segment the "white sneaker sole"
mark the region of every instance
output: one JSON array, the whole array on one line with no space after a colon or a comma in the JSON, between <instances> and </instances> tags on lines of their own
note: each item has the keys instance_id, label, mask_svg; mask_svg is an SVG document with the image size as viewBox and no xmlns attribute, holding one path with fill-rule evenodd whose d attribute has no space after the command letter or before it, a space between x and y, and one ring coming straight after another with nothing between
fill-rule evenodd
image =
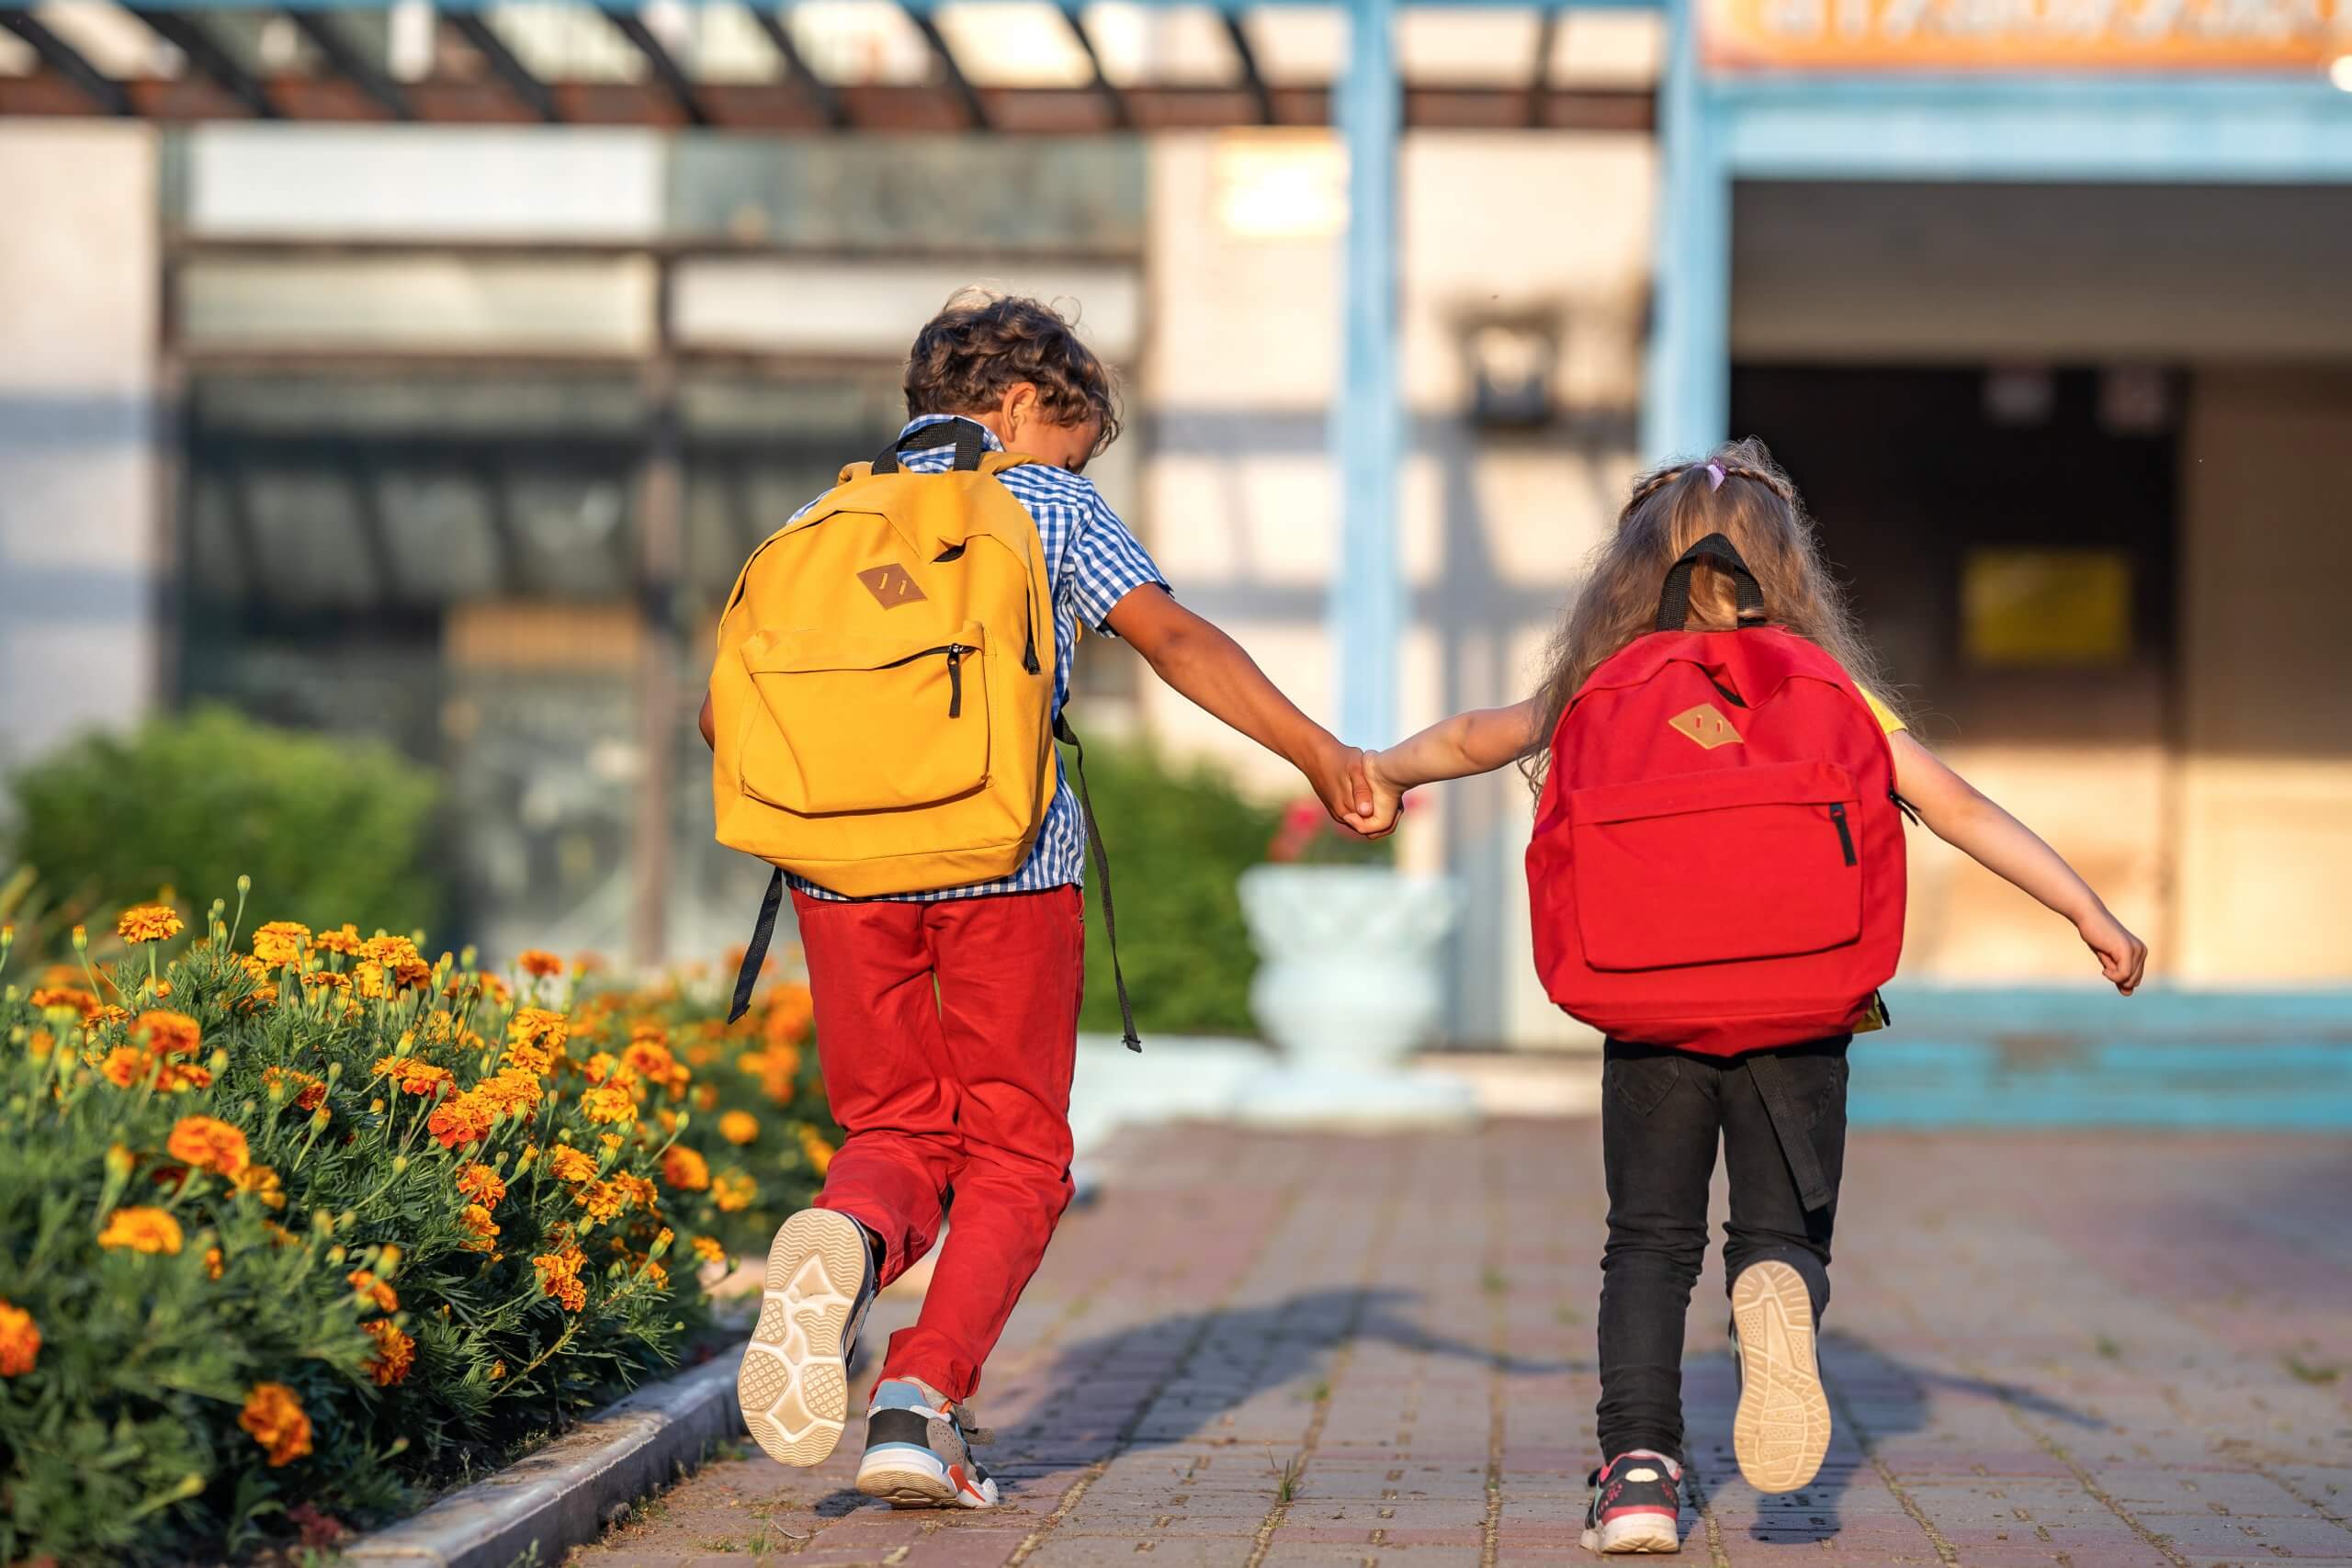
<instances>
[{"instance_id":1,"label":"white sneaker sole","mask_svg":"<svg viewBox=\"0 0 2352 1568\"><path fill-rule=\"evenodd\" d=\"M1734 1423L1734 1447L1743 1477L1760 1494L1782 1494L1802 1488L1815 1477L1826 1456L1832 1429L1831 1411L1819 1376L1815 1323L1808 1292L1799 1272L1784 1262L1766 1260L1745 1269L1733 1286L1732 1305L1743 1379Z\"/></svg>"},{"instance_id":2,"label":"white sneaker sole","mask_svg":"<svg viewBox=\"0 0 2352 1568\"><path fill-rule=\"evenodd\" d=\"M954 1507L984 1508L995 1506L999 1499L997 1484L991 1478L975 1486L957 1470L950 1467L933 1454L895 1447L866 1454L855 1480L857 1492L901 1509Z\"/></svg>"},{"instance_id":3,"label":"white sneaker sole","mask_svg":"<svg viewBox=\"0 0 2352 1568\"><path fill-rule=\"evenodd\" d=\"M1669 1520L1662 1515L1630 1516L1605 1523L1598 1529L1585 1529L1579 1540L1584 1550L1600 1554L1671 1554L1679 1551L1679 1520Z\"/></svg>"},{"instance_id":4,"label":"white sneaker sole","mask_svg":"<svg viewBox=\"0 0 2352 1568\"><path fill-rule=\"evenodd\" d=\"M870 1262L865 1238L856 1221L835 1212L811 1209L791 1215L780 1228L770 1248L760 1316L739 1369L738 1401L748 1430L767 1455L786 1465L807 1467L820 1463L833 1453L848 1417L847 1337L856 1295Z\"/></svg>"}]
</instances>

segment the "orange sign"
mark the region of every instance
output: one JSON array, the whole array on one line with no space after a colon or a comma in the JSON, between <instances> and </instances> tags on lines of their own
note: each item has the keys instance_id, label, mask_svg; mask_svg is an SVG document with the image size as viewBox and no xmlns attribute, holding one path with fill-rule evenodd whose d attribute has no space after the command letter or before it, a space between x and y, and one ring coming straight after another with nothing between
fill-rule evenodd
<instances>
[{"instance_id":1,"label":"orange sign","mask_svg":"<svg viewBox=\"0 0 2352 1568\"><path fill-rule=\"evenodd\" d=\"M1702 39L1704 61L1712 69L1881 73L1920 72L2318 72L2352 51L2352 0L1704 0Z\"/></svg>"}]
</instances>

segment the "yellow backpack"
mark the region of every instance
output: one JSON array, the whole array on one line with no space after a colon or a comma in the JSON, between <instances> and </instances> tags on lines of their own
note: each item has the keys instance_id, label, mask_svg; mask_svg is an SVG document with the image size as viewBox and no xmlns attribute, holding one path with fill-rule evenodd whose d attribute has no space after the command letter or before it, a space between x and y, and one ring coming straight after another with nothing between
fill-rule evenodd
<instances>
[{"instance_id":1,"label":"yellow backpack","mask_svg":"<svg viewBox=\"0 0 2352 1568\"><path fill-rule=\"evenodd\" d=\"M842 469L839 486L752 551L722 613L710 690L715 727L714 803L718 841L852 898L936 890L1006 877L1024 864L1057 785L1051 749L1056 654L1050 579L1034 520L994 476L1029 459L981 449L973 426L952 421L913 433L917 442L937 431L957 445L956 468L939 475L905 472L892 453Z\"/></svg>"},{"instance_id":2,"label":"yellow backpack","mask_svg":"<svg viewBox=\"0 0 2352 1568\"><path fill-rule=\"evenodd\" d=\"M871 463L844 467L836 488L752 552L721 614L711 686L717 839L776 866L737 978L729 1022L747 1010L781 905L786 871L852 898L933 891L1006 878L1024 865L1057 787L1055 739L1077 748L1080 795L1127 1046L1141 1050L1117 955L1108 864L1085 787L1082 747L1053 710L1057 661L1052 582L1034 519L995 476L1031 458L984 449L977 425L956 419L917 429ZM954 465L946 473L907 473L897 461L901 450L954 444Z\"/></svg>"}]
</instances>

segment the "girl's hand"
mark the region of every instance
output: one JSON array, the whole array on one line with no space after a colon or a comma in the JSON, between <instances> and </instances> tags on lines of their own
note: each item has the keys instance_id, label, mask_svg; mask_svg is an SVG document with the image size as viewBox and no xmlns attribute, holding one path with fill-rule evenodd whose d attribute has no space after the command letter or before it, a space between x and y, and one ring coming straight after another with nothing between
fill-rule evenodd
<instances>
[{"instance_id":1,"label":"girl's hand","mask_svg":"<svg viewBox=\"0 0 2352 1568\"><path fill-rule=\"evenodd\" d=\"M1382 838L1394 831L1396 826L1404 790L1382 772L1380 766L1381 751L1368 750L1363 753L1363 772L1372 794L1373 807L1366 820L1350 822L1363 837L1374 839Z\"/></svg>"},{"instance_id":2,"label":"girl's hand","mask_svg":"<svg viewBox=\"0 0 2352 1568\"><path fill-rule=\"evenodd\" d=\"M2132 995L2143 979L2147 953L2146 944L2123 926L2103 907L2079 922L2077 929L2083 940L2098 959L2103 974L2124 996Z\"/></svg>"}]
</instances>

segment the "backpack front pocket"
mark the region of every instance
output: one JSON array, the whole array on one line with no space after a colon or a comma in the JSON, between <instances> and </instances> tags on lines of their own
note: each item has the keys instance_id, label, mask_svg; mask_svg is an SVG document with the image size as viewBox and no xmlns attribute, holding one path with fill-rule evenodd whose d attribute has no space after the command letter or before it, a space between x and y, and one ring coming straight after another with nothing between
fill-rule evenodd
<instances>
[{"instance_id":1,"label":"backpack front pocket","mask_svg":"<svg viewBox=\"0 0 2352 1568\"><path fill-rule=\"evenodd\" d=\"M1856 942L1861 931L1861 870L1859 851L1859 792L1845 769L1825 761L1725 769L1573 792L1570 797L1570 864L1577 921L1588 961L1594 969L1626 971L1789 956L1819 952Z\"/></svg>"},{"instance_id":2,"label":"backpack front pocket","mask_svg":"<svg viewBox=\"0 0 2352 1568\"><path fill-rule=\"evenodd\" d=\"M808 817L933 806L972 793L987 784L990 759L985 629L968 621L952 637L907 640L811 631L761 631L745 639L739 653L759 699L745 716L739 772L743 793L769 805Z\"/></svg>"}]
</instances>

